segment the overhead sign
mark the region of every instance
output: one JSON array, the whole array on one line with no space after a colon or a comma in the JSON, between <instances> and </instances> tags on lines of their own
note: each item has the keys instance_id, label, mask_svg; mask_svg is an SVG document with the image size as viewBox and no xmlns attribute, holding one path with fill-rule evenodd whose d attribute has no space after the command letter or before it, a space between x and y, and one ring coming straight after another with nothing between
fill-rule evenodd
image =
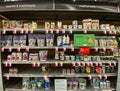
<instances>
[{"instance_id":1,"label":"overhead sign","mask_svg":"<svg viewBox=\"0 0 120 91\"><path fill-rule=\"evenodd\" d=\"M24 0L20 1L21 0L17 1L5 2L0 2L0 11L13 11L17 10L15 11L22 10L52 10L53 8L53 0L44 0L46 1L42 0Z\"/></svg>"},{"instance_id":2,"label":"overhead sign","mask_svg":"<svg viewBox=\"0 0 120 91\"><path fill-rule=\"evenodd\" d=\"M112 3L98 2L92 1L88 1L84 2L86 1L76 0L54 0L56 1L55 6L56 10L62 10L77 11L90 11L105 12L118 12L118 4L116 3L110 4Z\"/></svg>"}]
</instances>

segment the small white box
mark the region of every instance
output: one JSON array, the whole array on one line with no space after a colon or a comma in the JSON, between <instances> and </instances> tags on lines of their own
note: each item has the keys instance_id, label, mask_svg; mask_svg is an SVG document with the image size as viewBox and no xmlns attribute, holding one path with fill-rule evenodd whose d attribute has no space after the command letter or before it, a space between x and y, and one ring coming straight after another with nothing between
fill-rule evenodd
<instances>
[{"instance_id":1,"label":"small white box","mask_svg":"<svg viewBox=\"0 0 120 91\"><path fill-rule=\"evenodd\" d=\"M65 79L55 79L55 91L67 91L67 80Z\"/></svg>"}]
</instances>

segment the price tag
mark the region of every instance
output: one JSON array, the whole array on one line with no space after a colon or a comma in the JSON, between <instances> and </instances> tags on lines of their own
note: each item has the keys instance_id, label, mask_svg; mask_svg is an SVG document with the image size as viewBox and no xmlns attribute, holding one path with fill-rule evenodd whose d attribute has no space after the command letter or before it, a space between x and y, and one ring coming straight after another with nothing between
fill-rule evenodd
<instances>
[{"instance_id":1,"label":"price tag","mask_svg":"<svg viewBox=\"0 0 120 91\"><path fill-rule=\"evenodd\" d=\"M75 62L72 62L72 67L76 66L75 65Z\"/></svg>"},{"instance_id":2,"label":"price tag","mask_svg":"<svg viewBox=\"0 0 120 91\"><path fill-rule=\"evenodd\" d=\"M9 75L7 75L6 78L6 80L9 80Z\"/></svg>"},{"instance_id":3,"label":"price tag","mask_svg":"<svg viewBox=\"0 0 120 91\"><path fill-rule=\"evenodd\" d=\"M47 80L47 76L45 74L43 77L44 80Z\"/></svg>"},{"instance_id":4,"label":"price tag","mask_svg":"<svg viewBox=\"0 0 120 91\"><path fill-rule=\"evenodd\" d=\"M112 31L110 29L109 34L112 34Z\"/></svg>"},{"instance_id":5,"label":"price tag","mask_svg":"<svg viewBox=\"0 0 120 91\"><path fill-rule=\"evenodd\" d=\"M81 63L83 67L85 66L85 62L83 62Z\"/></svg>"},{"instance_id":6,"label":"price tag","mask_svg":"<svg viewBox=\"0 0 120 91\"><path fill-rule=\"evenodd\" d=\"M92 76L90 75L88 75L88 80L91 80Z\"/></svg>"},{"instance_id":7,"label":"price tag","mask_svg":"<svg viewBox=\"0 0 120 91\"><path fill-rule=\"evenodd\" d=\"M63 62L60 62L59 65L61 68L63 66Z\"/></svg>"},{"instance_id":8,"label":"price tag","mask_svg":"<svg viewBox=\"0 0 120 91\"><path fill-rule=\"evenodd\" d=\"M98 52L98 48L95 47L94 50L96 52Z\"/></svg>"},{"instance_id":9,"label":"price tag","mask_svg":"<svg viewBox=\"0 0 120 91\"><path fill-rule=\"evenodd\" d=\"M116 34L116 31L114 30L112 30L112 34Z\"/></svg>"},{"instance_id":10,"label":"price tag","mask_svg":"<svg viewBox=\"0 0 120 91\"><path fill-rule=\"evenodd\" d=\"M28 34L28 30L25 30L25 33Z\"/></svg>"},{"instance_id":11,"label":"price tag","mask_svg":"<svg viewBox=\"0 0 120 91\"><path fill-rule=\"evenodd\" d=\"M20 48L17 48L17 52L20 52Z\"/></svg>"},{"instance_id":12,"label":"price tag","mask_svg":"<svg viewBox=\"0 0 120 91\"><path fill-rule=\"evenodd\" d=\"M72 34L72 30L69 30L69 33Z\"/></svg>"},{"instance_id":13,"label":"price tag","mask_svg":"<svg viewBox=\"0 0 120 91\"><path fill-rule=\"evenodd\" d=\"M4 28L2 31L2 34L6 34L6 30Z\"/></svg>"},{"instance_id":14,"label":"price tag","mask_svg":"<svg viewBox=\"0 0 120 91\"><path fill-rule=\"evenodd\" d=\"M11 67L13 65L10 63L8 63L8 67Z\"/></svg>"},{"instance_id":15,"label":"price tag","mask_svg":"<svg viewBox=\"0 0 120 91\"><path fill-rule=\"evenodd\" d=\"M93 63L91 62L88 64L91 66L93 66Z\"/></svg>"},{"instance_id":16,"label":"price tag","mask_svg":"<svg viewBox=\"0 0 120 91\"><path fill-rule=\"evenodd\" d=\"M20 32L22 35L24 33L22 29L21 28Z\"/></svg>"},{"instance_id":17,"label":"price tag","mask_svg":"<svg viewBox=\"0 0 120 91\"><path fill-rule=\"evenodd\" d=\"M73 52L74 51L74 47L71 47L71 51Z\"/></svg>"},{"instance_id":18,"label":"price tag","mask_svg":"<svg viewBox=\"0 0 120 91\"><path fill-rule=\"evenodd\" d=\"M8 63L6 61L4 64L4 67L7 67L8 65Z\"/></svg>"},{"instance_id":19,"label":"price tag","mask_svg":"<svg viewBox=\"0 0 120 91\"><path fill-rule=\"evenodd\" d=\"M55 51L58 51L58 47L55 47Z\"/></svg>"},{"instance_id":20,"label":"price tag","mask_svg":"<svg viewBox=\"0 0 120 91\"><path fill-rule=\"evenodd\" d=\"M62 51L66 51L66 47L61 48L64 50Z\"/></svg>"},{"instance_id":21,"label":"price tag","mask_svg":"<svg viewBox=\"0 0 120 91\"><path fill-rule=\"evenodd\" d=\"M77 66L80 66L80 62L77 62Z\"/></svg>"},{"instance_id":22,"label":"price tag","mask_svg":"<svg viewBox=\"0 0 120 91\"><path fill-rule=\"evenodd\" d=\"M53 29L50 29L50 33L53 33Z\"/></svg>"},{"instance_id":23,"label":"price tag","mask_svg":"<svg viewBox=\"0 0 120 91\"><path fill-rule=\"evenodd\" d=\"M38 63L37 62L36 67L40 67L40 63Z\"/></svg>"},{"instance_id":24,"label":"price tag","mask_svg":"<svg viewBox=\"0 0 120 91\"><path fill-rule=\"evenodd\" d=\"M62 31L63 35L65 32L65 30L63 28Z\"/></svg>"},{"instance_id":25,"label":"price tag","mask_svg":"<svg viewBox=\"0 0 120 91\"><path fill-rule=\"evenodd\" d=\"M88 30L83 30L83 34L84 32L86 35L87 31Z\"/></svg>"},{"instance_id":26,"label":"price tag","mask_svg":"<svg viewBox=\"0 0 120 91\"><path fill-rule=\"evenodd\" d=\"M115 67L117 63L116 62L112 62Z\"/></svg>"},{"instance_id":27,"label":"price tag","mask_svg":"<svg viewBox=\"0 0 120 91\"><path fill-rule=\"evenodd\" d=\"M59 29L56 29L56 34L60 33L59 32Z\"/></svg>"},{"instance_id":28,"label":"price tag","mask_svg":"<svg viewBox=\"0 0 120 91\"><path fill-rule=\"evenodd\" d=\"M99 80L102 79L102 76L100 75L98 75Z\"/></svg>"},{"instance_id":29,"label":"price tag","mask_svg":"<svg viewBox=\"0 0 120 91\"><path fill-rule=\"evenodd\" d=\"M110 48L110 51L113 52L113 48Z\"/></svg>"},{"instance_id":30,"label":"price tag","mask_svg":"<svg viewBox=\"0 0 120 91\"><path fill-rule=\"evenodd\" d=\"M96 62L94 62L95 66L98 66L98 63Z\"/></svg>"},{"instance_id":31,"label":"price tag","mask_svg":"<svg viewBox=\"0 0 120 91\"><path fill-rule=\"evenodd\" d=\"M108 65L111 66L111 62L108 62Z\"/></svg>"},{"instance_id":32,"label":"price tag","mask_svg":"<svg viewBox=\"0 0 120 91\"><path fill-rule=\"evenodd\" d=\"M13 50L10 48L8 48L8 52L11 52Z\"/></svg>"},{"instance_id":33,"label":"price tag","mask_svg":"<svg viewBox=\"0 0 120 91\"><path fill-rule=\"evenodd\" d=\"M26 48L26 52L29 52L29 48Z\"/></svg>"},{"instance_id":34,"label":"price tag","mask_svg":"<svg viewBox=\"0 0 120 91\"><path fill-rule=\"evenodd\" d=\"M88 62L84 63L87 65L85 66L89 66L89 63Z\"/></svg>"},{"instance_id":35,"label":"price tag","mask_svg":"<svg viewBox=\"0 0 120 91\"><path fill-rule=\"evenodd\" d=\"M16 34L16 30L13 30L13 34Z\"/></svg>"},{"instance_id":36,"label":"price tag","mask_svg":"<svg viewBox=\"0 0 120 91\"><path fill-rule=\"evenodd\" d=\"M36 63L32 63L32 67L36 67Z\"/></svg>"},{"instance_id":37,"label":"price tag","mask_svg":"<svg viewBox=\"0 0 120 91\"><path fill-rule=\"evenodd\" d=\"M50 30L45 30L46 35L49 31Z\"/></svg>"},{"instance_id":38,"label":"price tag","mask_svg":"<svg viewBox=\"0 0 120 91\"><path fill-rule=\"evenodd\" d=\"M102 66L102 62L97 63L100 65L98 66Z\"/></svg>"},{"instance_id":39,"label":"price tag","mask_svg":"<svg viewBox=\"0 0 120 91\"><path fill-rule=\"evenodd\" d=\"M32 28L31 30L29 30L32 35L33 31Z\"/></svg>"},{"instance_id":40,"label":"price tag","mask_svg":"<svg viewBox=\"0 0 120 91\"><path fill-rule=\"evenodd\" d=\"M103 34L106 34L108 32L105 30L103 30Z\"/></svg>"},{"instance_id":41,"label":"price tag","mask_svg":"<svg viewBox=\"0 0 120 91\"><path fill-rule=\"evenodd\" d=\"M2 48L1 51L4 52L4 48Z\"/></svg>"},{"instance_id":42,"label":"price tag","mask_svg":"<svg viewBox=\"0 0 120 91\"><path fill-rule=\"evenodd\" d=\"M55 62L54 65L56 67L58 67L58 62Z\"/></svg>"},{"instance_id":43,"label":"price tag","mask_svg":"<svg viewBox=\"0 0 120 91\"><path fill-rule=\"evenodd\" d=\"M107 79L107 75L102 76L105 78L103 79Z\"/></svg>"},{"instance_id":44,"label":"price tag","mask_svg":"<svg viewBox=\"0 0 120 91\"><path fill-rule=\"evenodd\" d=\"M106 49L107 48L101 48L103 52L104 51L105 53Z\"/></svg>"}]
</instances>

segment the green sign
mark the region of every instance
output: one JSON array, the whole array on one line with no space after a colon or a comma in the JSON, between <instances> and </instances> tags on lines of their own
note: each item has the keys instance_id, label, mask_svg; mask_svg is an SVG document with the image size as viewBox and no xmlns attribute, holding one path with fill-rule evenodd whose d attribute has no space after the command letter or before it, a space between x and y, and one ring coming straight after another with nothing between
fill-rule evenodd
<instances>
[{"instance_id":1,"label":"green sign","mask_svg":"<svg viewBox=\"0 0 120 91\"><path fill-rule=\"evenodd\" d=\"M74 34L74 46L86 46L93 47L95 43L94 44L95 35L93 34Z\"/></svg>"}]
</instances>

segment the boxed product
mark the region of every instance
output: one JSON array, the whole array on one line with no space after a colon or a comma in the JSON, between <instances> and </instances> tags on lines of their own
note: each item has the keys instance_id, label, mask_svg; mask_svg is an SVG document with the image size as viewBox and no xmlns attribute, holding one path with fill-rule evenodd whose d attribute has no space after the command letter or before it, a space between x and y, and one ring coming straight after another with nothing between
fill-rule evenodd
<instances>
[{"instance_id":1,"label":"boxed product","mask_svg":"<svg viewBox=\"0 0 120 91\"><path fill-rule=\"evenodd\" d=\"M86 89L87 82L86 79L82 78L80 78L79 83L79 88L82 89Z\"/></svg>"},{"instance_id":2,"label":"boxed product","mask_svg":"<svg viewBox=\"0 0 120 91\"><path fill-rule=\"evenodd\" d=\"M57 39L57 46L62 46L63 42L63 36L58 36Z\"/></svg>"},{"instance_id":3,"label":"boxed product","mask_svg":"<svg viewBox=\"0 0 120 91\"><path fill-rule=\"evenodd\" d=\"M22 89L24 90L28 90L30 87L29 88L30 84L30 79L25 77L24 79L23 77L22 84Z\"/></svg>"},{"instance_id":4,"label":"boxed product","mask_svg":"<svg viewBox=\"0 0 120 91\"><path fill-rule=\"evenodd\" d=\"M36 39L34 35L30 34L28 36L28 42L29 46L35 46L36 44Z\"/></svg>"},{"instance_id":5,"label":"boxed product","mask_svg":"<svg viewBox=\"0 0 120 91\"><path fill-rule=\"evenodd\" d=\"M16 21L16 28L22 28L23 24L22 21Z\"/></svg>"},{"instance_id":6,"label":"boxed product","mask_svg":"<svg viewBox=\"0 0 120 91\"><path fill-rule=\"evenodd\" d=\"M37 86L37 84L35 80L32 80L31 82L31 86L32 90L36 90Z\"/></svg>"},{"instance_id":7,"label":"boxed product","mask_svg":"<svg viewBox=\"0 0 120 91\"><path fill-rule=\"evenodd\" d=\"M16 61L16 53L14 51L11 55L11 59L12 61Z\"/></svg>"},{"instance_id":8,"label":"boxed product","mask_svg":"<svg viewBox=\"0 0 120 91\"><path fill-rule=\"evenodd\" d=\"M95 41L94 43L95 37L95 35L93 34L74 34L74 46L95 46Z\"/></svg>"},{"instance_id":9,"label":"boxed product","mask_svg":"<svg viewBox=\"0 0 120 91\"><path fill-rule=\"evenodd\" d=\"M57 27L61 29L62 27L62 22L58 21L57 23Z\"/></svg>"},{"instance_id":10,"label":"boxed product","mask_svg":"<svg viewBox=\"0 0 120 91\"><path fill-rule=\"evenodd\" d=\"M36 35L37 37L37 45L41 47L45 46L45 35Z\"/></svg>"},{"instance_id":11,"label":"boxed product","mask_svg":"<svg viewBox=\"0 0 120 91\"><path fill-rule=\"evenodd\" d=\"M22 61L22 53L18 52L17 54L16 52L16 61Z\"/></svg>"},{"instance_id":12,"label":"boxed product","mask_svg":"<svg viewBox=\"0 0 120 91\"><path fill-rule=\"evenodd\" d=\"M28 61L28 53L26 52L24 52L22 56L23 57L23 61Z\"/></svg>"},{"instance_id":13,"label":"boxed product","mask_svg":"<svg viewBox=\"0 0 120 91\"><path fill-rule=\"evenodd\" d=\"M85 19L81 22L83 22L83 29L91 29L92 27L92 21L91 23L92 19Z\"/></svg>"},{"instance_id":14,"label":"boxed product","mask_svg":"<svg viewBox=\"0 0 120 91\"><path fill-rule=\"evenodd\" d=\"M48 46L52 47L54 43L54 35L52 34L47 34L46 37L46 46Z\"/></svg>"},{"instance_id":15,"label":"boxed product","mask_svg":"<svg viewBox=\"0 0 120 91\"><path fill-rule=\"evenodd\" d=\"M51 29L55 29L55 22L51 22Z\"/></svg>"},{"instance_id":16,"label":"boxed product","mask_svg":"<svg viewBox=\"0 0 120 91\"><path fill-rule=\"evenodd\" d=\"M40 90L44 88L44 80L40 79L39 80L38 78L37 83L38 90Z\"/></svg>"},{"instance_id":17,"label":"boxed product","mask_svg":"<svg viewBox=\"0 0 120 91\"><path fill-rule=\"evenodd\" d=\"M45 29L50 29L50 27L51 27L49 22L45 22Z\"/></svg>"},{"instance_id":18,"label":"boxed product","mask_svg":"<svg viewBox=\"0 0 120 91\"><path fill-rule=\"evenodd\" d=\"M9 28L10 24L8 20L2 20L3 29L5 29Z\"/></svg>"},{"instance_id":19,"label":"boxed product","mask_svg":"<svg viewBox=\"0 0 120 91\"><path fill-rule=\"evenodd\" d=\"M32 29L37 29L37 23L33 21L32 22Z\"/></svg>"},{"instance_id":20,"label":"boxed product","mask_svg":"<svg viewBox=\"0 0 120 91\"><path fill-rule=\"evenodd\" d=\"M92 20L92 29L96 30L99 29L99 20Z\"/></svg>"},{"instance_id":21,"label":"boxed product","mask_svg":"<svg viewBox=\"0 0 120 91\"><path fill-rule=\"evenodd\" d=\"M17 21L15 20L11 20L10 22L9 20L10 27L11 29L16 28L17 24Z\"/></svg>"},{"instance_id":22,"label":"boxed product","mask_svg":"<svg viewBox=\"0 0 120 91\"><path fill-rule=\"evenodd\" d=\"M1 39L1 46L12 46L12 36L8 35L7 36L3 36Z\"/></svg>"},{"instance_id":23,"label":"boxed product","mask_svg":"<svg viewBox=\"0 0 120 91\"><path fill-rule=\"evenodd\" d=\"M67 80L65 79L55 79L55 91L67 91Z\"/></svg>"},{"instance_id":24,"label":"boxed product","mask_svg":"<svg viewBox=\"0 0 120 91\"><path fill-rule=\"evenodd\" d=\"M38 53L30 53L29 56L29 61L39 61L39 58Z\"/></svg>"},{"instance_id":25,"label":"boxed product","mask_svg":"<svg viewBox=\"0 0 120 91\"><path fill-rule=\"evenodd\" d=\"M45 51L39 51L40 62L41 61L46 61L47 60L47 56L48 52L47 50Z\"/></svg>"}]
</instances>

